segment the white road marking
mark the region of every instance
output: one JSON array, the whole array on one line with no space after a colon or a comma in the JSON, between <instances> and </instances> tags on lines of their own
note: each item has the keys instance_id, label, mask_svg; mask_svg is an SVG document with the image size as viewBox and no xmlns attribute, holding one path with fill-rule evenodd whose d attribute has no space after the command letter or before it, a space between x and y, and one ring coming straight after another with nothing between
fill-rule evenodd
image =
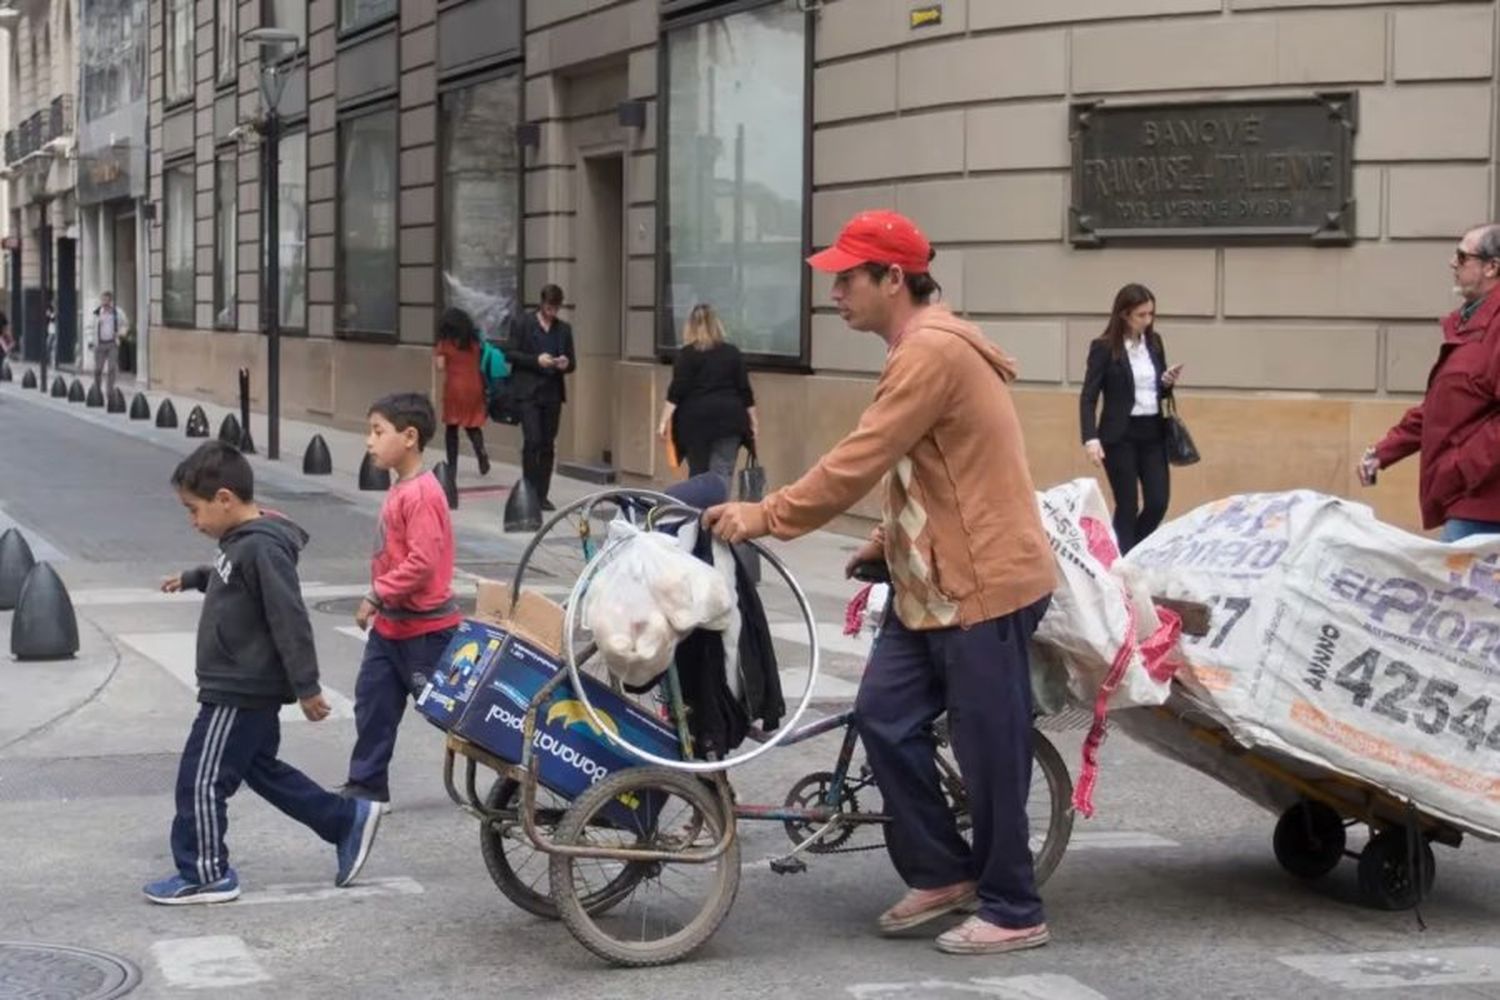
<instances>
[{"instance_id":1,"label":"white road marking","mask_svg":"<svg viewBox=\"0 0 1500 1000\"><path fill-rule=\"evenodd\" d=\"M192 632L121 633L117 638L141 655L151 660L189 689L197 692L197 683L195 670L196 648L196 634ZM322 692L331 709L330 719L353 719L353 703L340 692L324 685ZM294 704L282 706L279 719L284 723L306 721L300 707Z\"/></svg>"},{"instance_id":2,"label":"white road marking","mask_svg":"<svg viewBox=\"0 0 1500 1000\"><path fill-rule=\"evenodd\" d=\"M863 659L869 655L871 644L868 632L856 637L844 636L842 625L829 622L820 622L817 626L817 636L819 648L821 652L856 656ZM809 643L805 623L798 621L773 623L768 627L775 638L805 646Z\"/></svg>"},{"instance_id":3,"label":"white road marking","mask_svg":"<svg viewBox=\"0 0 1500 1000\"><path fill-rule=\"evenodd\" d=\"M244 892L235 906L267 904L318 902L329 900L348 900L390 896L410 896L423 894L424 890L420 883L408 877L392 877L380 879L367 879L345 888L338 888L327 882L272 885L257 890Z\"/></svg>"},{"instance_id":4,"label":"white road marking","mask_svg":"<svg viewBox=\"0 0 1500 1000\"><path fill-rule=\"evenodd\" d=\"M237 936L220 935L160 940L151 945L152 956L162 975L170 985L187 989L219 989L269 981L270 977L255 959L247 945Z\"/></svg>"},{"instance_id":5,"label":"white road marking","mask_svg":"<svg viewBox=\"0 0 1500 1000\"><path fill-rule=\"evenodd\" d=\"M1181 846L1177 842L1149 833L1128 831L1087 830L1073 832L1067 845L1070 852L1074 850L1141 849L1174 848Z\"/></svg>"},{"instance_id":6,"label":"white road marking","mask_svg":"<svg viewBox=\"0 0 1500 1000\"><path fill-rule=\"evenodd\" d=\"M821 670L814 688L814 699L839 702L853 702L858 689L857 684L829 674L825 668ZM783 694L790 701L799 700L807 682L807 669L804 665L780 672Z\"/></svg>"},{"instance_id":7,"label":"white road marking","mask_svg":"<svg viewBox=\"0 0 1500 1000\"><path fill-rule=\"evenodd\" d=\"M367 632L354 625L347 625L345 626L338 626L334 629L339 633L354 639L363 645L367 640Z\"/></svg>"},{"instance_id":8,"label":"white road marking","mask_svg":"<svg viewBox=\"0 0 1500 1000\"><path fill-rule=\"evenodd\" d=\"M846 991L857 1000L921 1000L925 997L951 997L955 995L971 995L1009 1000L1109 1000L1105 996L1069 976L1050 973L999 978L976 978L965 980L925 980L894 983L849 984Z\"/></svg>"},{"instance_id":9,"label":"white road marking","mask_svg":"<svg viewBox=\"0 0 1500 1000\"><path fill-rule=\"evenodd\" d=\"M1405 996L1417 996L1430 987L1464 984L1500 983L1500 947L1457 947L1431 949L1360 953L1325 953L1278 957L1279 961L1306 974L1347 989L1399 988Z\"/></svg>"},{"instance_id":10,"label":"white road marking","mask_svg":"<svg viewBox=\"0 0 1500 1000\"><path fill-rule=\"evenodd\" d=\"M1075 831L1069 837L1067 852L1079 850L1112 850L1173 848L1181 846L1176 842L1150 833L1127 831ZM771 862L784 855L770 855L743 864L744 870L770 870ZM1033 852L1040 850L1043 841L1041 834L1031 837L1030 845ZM805 859L811 861L817 856L808 854Z\"/></svg>"}]
</instances>

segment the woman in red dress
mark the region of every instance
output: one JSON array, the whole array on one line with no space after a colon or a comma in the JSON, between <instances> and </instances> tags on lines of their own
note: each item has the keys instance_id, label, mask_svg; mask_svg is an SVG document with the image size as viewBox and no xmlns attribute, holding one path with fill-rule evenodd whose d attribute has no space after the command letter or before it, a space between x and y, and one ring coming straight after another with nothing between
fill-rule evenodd
<instances>
[{"instance_id":1,"label":"woman in red dress","mask_svg":"<svg viewBox=\"0 0 1500 1000\"><path fill-rule=\"evenodd\" d=\"M485 391L480 369L483 346L470 316L462 309L448 308L442 316L434 349L434 365L443 378L442 417L445 427L446 458L452 490L456 492L456 472L459 427L464 429L473 447L481 476L487 475L490 467L482 431L487 418Z\"/></svg>"}]
</instances>

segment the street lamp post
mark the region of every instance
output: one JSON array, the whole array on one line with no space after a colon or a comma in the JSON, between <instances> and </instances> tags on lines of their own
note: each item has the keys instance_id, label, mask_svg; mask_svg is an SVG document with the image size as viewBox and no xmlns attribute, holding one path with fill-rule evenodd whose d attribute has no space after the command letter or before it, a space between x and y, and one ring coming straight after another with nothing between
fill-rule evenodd
<instances>
[{"instance_id":1,"label":"street lamp post","mask_svg":"<svg viewBox=\"0 0 1500 1000\"><path fill-rule=\"evenodd\" d=\"M266 454L271 461L279 459L280 352L279 251L279 146L281 126L279 108L288 67L280 58L286 47L294 47L301 41L297 33L286 29L258 28L245 33L244 42L259 47L261 93L263 112L261 124L262 179L261 206L264 254L261 293L262 326L267 336L267 377L266 400L267 425Z\"/></svg>"}]
</instances>

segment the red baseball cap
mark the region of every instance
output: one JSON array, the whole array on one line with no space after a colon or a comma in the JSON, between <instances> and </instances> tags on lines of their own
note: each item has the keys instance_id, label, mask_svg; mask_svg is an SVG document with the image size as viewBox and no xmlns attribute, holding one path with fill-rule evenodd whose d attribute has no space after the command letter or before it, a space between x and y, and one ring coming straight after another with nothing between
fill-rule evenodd
<instances>
[{"instance_id":1,"label":"red baseball cap","mask_svg":"<svg viewBox=\"0 0 1500 1000\"><path fill-rule=\"evenodd\" d=\"M907 273L919 274L928 272L932 252L930 243L913 222L897 212L886 210L870 210L855 215L841 230L833 245L807 258L807 263L815 270L838 273L866 263L898 265Z\"/></svg>"}]
</instances>

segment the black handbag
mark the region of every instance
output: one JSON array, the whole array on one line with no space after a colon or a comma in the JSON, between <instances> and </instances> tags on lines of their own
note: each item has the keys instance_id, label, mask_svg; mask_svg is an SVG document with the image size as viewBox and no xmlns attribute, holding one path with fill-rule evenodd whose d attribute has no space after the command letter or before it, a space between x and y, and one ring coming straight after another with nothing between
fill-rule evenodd
<instances>
[{"instance_id":1,"label":"black handbag","mask_svg":"<svg viewBox=\"0 0 1500 1000\"><path fill-rule=\"evenodd\" d=\"M759 464L756 450L752 441L749 447L749 456L745 466L738 472L737 483L738 500L745 502L757 502L764 499L766 486L766 476L764 468Z\"/></svg>"},{"instance_id":2,"label":"black handbag","mask_svg":"<svg viewBox=\"0 0 1500 1000\"><path fill-rule=\"evenodd\" d=\"M748 460L737 476L737 486L738 500L742 502L757 502L764 499L767 484L765 470L759 463L754 443L752 439L748 445ZM740 559L740 564L750 582L758 585L761 580L761 567L758 553L748 545L737 545L733 547Z\"/></svg>"},{"instance_id":3,"label":"black handbag","mask_svg":"<svg viewBox=\"0 0 1500 1000\"><path fill-rule=\"evenodd\" d=\"M1183 420L1178 415L1175 401L1170 395L1162 400L1162 413L1165 426L1165 445L1169 464L1177 466L1187 466L1200 462L1200 454Z\"/></svg>"}]
</instances>

